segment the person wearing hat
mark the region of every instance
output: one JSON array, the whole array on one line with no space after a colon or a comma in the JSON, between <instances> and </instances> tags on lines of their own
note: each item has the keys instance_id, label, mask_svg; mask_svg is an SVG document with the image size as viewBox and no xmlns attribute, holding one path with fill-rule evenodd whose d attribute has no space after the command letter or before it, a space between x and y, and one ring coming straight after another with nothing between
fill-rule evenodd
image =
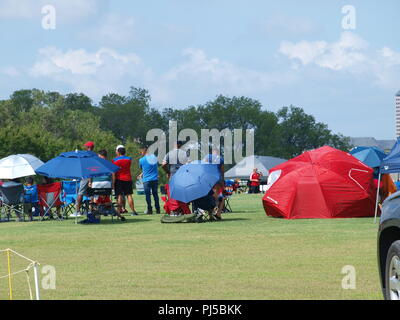
<instances>
[{"instance_id":1,"label":"person wearing hat","mask_svg":"<svg viewBox=\"0 0 400 320\"><path fill-rule=\"evenodd\" d=\"M84 196L87 192L91 178L86 178L88 179L81 179L80 182L78 193L76 201L76 212L70 215L72 217L78 217L82 215L81 212L82 201ZM95 146L94 142L90 141L89 141L84 144L86 151L91 151L93 152Z\"/></svg>"},{"instance_id":2,"label":"person wearing hat","mask_svg":"<svg viewBox=\"0 0 400 320\"><path fill-rule=\"evenodd\" d=\"M168 178L170 179L178 170L181 166L187 163L188 163L188 159L187 154L184 150L181 149L183 142L181 141L177 141L176 145L175 143L175 148L166 154L164 158L162 163L162 167L167 174Z\"/></svg>"},{"instance_id":3,"label":"person wearing hat","mask_svg":"<svg viewBox=\"0 0 400 320\"><path fill-rule=\"evenodd\" d=\"M113 173L113 187L115 194L117 198L119 209L119 213L123 213L124 201L124 197L126 196L130 207L132 211L132 215L138 215L134 207L134 203L132 195L133 193L133 182L131 174L131 170L132 158L127 156L126 155L126 148L122 145L118 145L116 148L116 157L111 161L121 169L116 172L117 173Z\"/></svg>"}]
</instances>

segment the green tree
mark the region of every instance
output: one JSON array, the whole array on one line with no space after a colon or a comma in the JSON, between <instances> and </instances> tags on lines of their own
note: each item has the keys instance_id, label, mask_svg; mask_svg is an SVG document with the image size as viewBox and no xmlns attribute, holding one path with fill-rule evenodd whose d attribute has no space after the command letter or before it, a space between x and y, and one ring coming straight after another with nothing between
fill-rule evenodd
<instances>
[{"instance_id":1,"label":"green tree","mask_svg":"<svg viewBox=\"0 0 400 320\"><path fill-rule=\"evenodd\" d=\"M273 131L271 142L272 142L271 151L273 155L289 159L294 157L307 150L321 147L325 145L328 145L335 148L348 151L349 147L349 139L340 134L339 135L333 134L326 124L317 122L313 116L306 114L302 108L291 106L281 108L277 113L279 123L278 124Z\"/></svg>"}]
</instances>

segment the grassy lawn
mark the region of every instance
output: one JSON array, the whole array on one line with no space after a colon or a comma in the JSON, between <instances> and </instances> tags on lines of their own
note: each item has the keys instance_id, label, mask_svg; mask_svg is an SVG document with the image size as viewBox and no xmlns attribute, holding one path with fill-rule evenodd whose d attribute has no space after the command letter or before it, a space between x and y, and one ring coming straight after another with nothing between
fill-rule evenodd
<instances>
[{"instance_id":1,"label":"grassy lawn","mask_svg":"<svg viewBox=\"0 0 400 320\"><path fill-rule=\"evenodd\" d=\"M160 215L128 217L126 223L103 218L100 225L75 225L73 220L36 222L14 222L0 223L0 249L11 248L46 265L53 265L57 270L56 290L41 290L42 299L381 299L376 260L376 245L377 225L370 218L321 220L286 220L266 217L261 202L261 195L234 195L230 203L235 213L225 214L220 222L197 224L160 224ZM341 284L344 276L341 271L344 265L353 265L356 270L356 290L343 290ZM14 298L28 298L25 274L14 276ZM0 299L7 299L7 279L0 279ZM0 276L7 274L5 254L0 255ZM140 213L144 211L144 196L134 196ZM19 259L14 258L12 267L17 268L23 265Z\"/></svg>"}]
</instances>

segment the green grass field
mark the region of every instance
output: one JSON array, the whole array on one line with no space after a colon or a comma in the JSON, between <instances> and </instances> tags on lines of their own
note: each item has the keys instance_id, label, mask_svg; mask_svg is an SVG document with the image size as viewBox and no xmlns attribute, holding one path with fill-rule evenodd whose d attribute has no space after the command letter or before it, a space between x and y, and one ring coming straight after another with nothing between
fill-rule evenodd
<instances>
[{"instance_id":1,"label":"green grass field","mask_svg":"<svg viewBox=\"0 0 400 320\"><path fill-rule=\"evenodd\" d=\"M160 224L160 215L128 217L126 223L116 221L112 224L110 218L103 218L100 225L75 225L73 219L65 221L23 222L8 222L0 224L0 249L11 248L46 265L53 265L56 269L56 290L41 290L42 299L298 299L381 299L376 260L376 245L377 225L370 218L321 220L285 220L266 217L261 202L261 195L234 195L231 201L235 213L223 214L223 221L198 224ZM356 270L356 289L344 290L341 285L344 275L340 273L344 265L353 265ZM21 274L14 277L14 297L18 299L28 298L25 276ZM0 279L0 299L7 299L7 279ZM7 274L6 258L3 253L0 257L0 276ZM144 196L134 196L139 213L144 211ZM13 269L23 265L20 260L13 259Z\"/></svg>"}]
</instances>

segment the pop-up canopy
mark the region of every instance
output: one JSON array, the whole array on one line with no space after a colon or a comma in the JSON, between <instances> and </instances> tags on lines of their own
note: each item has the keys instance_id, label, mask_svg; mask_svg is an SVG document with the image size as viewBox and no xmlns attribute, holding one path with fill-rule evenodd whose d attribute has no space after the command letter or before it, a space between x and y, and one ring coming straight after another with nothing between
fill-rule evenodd
<instances>
[{"instance_id":1,"label":"pop-up canopy","mask_svg":"<svg viewBox=\"0 0 400 320\"><path fill-rule=\"evenodd\" d=\"M400 172L400 137L399 137L396 142L388 156L382 160L379 170L378 187L376 196L375 213L375 220L373 221L376 221L376 215L377 217L379 195L381 176L383 174L396 173Z\"/></svg>"}]
</instances>

